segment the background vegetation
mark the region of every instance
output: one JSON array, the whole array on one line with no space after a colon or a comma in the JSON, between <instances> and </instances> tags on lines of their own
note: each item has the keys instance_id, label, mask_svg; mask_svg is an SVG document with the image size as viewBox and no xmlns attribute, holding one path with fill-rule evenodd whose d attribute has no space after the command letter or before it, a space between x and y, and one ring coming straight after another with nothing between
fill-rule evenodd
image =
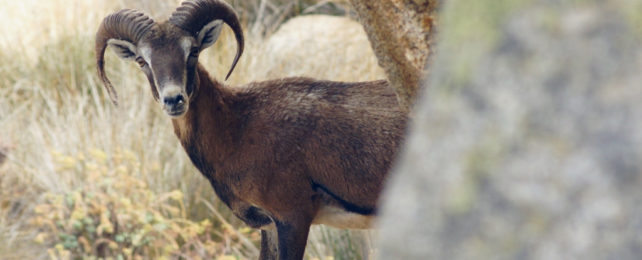
<instances>
[{"instance_id":1,"label":"background vegetation","mask_svg":"<svg viewBox=\"0 0 642 260\"><path fill-rule=\"evenodd\" d=\"M80 0L26 0L16 1L0 0L0 97L0 157L7 156L5 163L0 163L0 259L65 259L72 258L153 259L198 258L238 259L255 258L258 253L258 232L241 225L217 199L209 186L191 164L172 133L171 125L152 98L146 81L134 64L121 62L109 50L107 54L107 72L120 94L120 106L110 104L95 74L93 43L95 31L103 17L120 8L134 8L145 11L158 21L167 17L179 3L175 0L94 1ZM346 5L338 1L262 1L232 1L245 23L247 42L246 51L228 83L235 84L288 75L287 66L276 64L265 53L265 41L280 24L297 15L317 13L348 14ZM306 45L298 49L300 53L280 55L285 61L289 55L310 58L289 60L306 75L321 78L347 80L370 80L384 77L373 56L347 57L336 64L329 62L327 53L338 53L337 57L346 57L345 49L370 49L364 34L323 35L311 33L282 41L294 41L301 37L314 37L315 46ZM314 226L306 253L309 259L350 259L367 257L373 249L367 232L338 230ZM226 28L219 42L202 55L201 60L215 77L222 77L231 62L236 44Z\"/></svg>"}]
</instances>

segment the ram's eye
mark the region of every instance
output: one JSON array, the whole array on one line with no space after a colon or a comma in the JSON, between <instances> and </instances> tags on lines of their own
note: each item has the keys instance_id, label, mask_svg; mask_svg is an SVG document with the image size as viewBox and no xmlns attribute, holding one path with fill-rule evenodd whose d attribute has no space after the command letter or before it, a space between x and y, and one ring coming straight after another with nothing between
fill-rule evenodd
<instances>
[{"instance_id":1,"label":"ram's eye","mask_svg":"<svg viewBox=\"0 0 642 260\"><path fill-rule=\"evenodd\" d=\"M199 48L195 47L191 49L190 52L189 56L195 58L197 58L199 54L199 50L200 52Z\"/></svg>"},{"instance_id":2,"label":"ram's eye","mask_svg":"<svg viewBox=\"0 0 642 260\"><path fill-rule=\"evenodd\" d=\"M140 67L144 67L146 64L147 66L147 64L142 57L138 57L137 59L136 57L136 61Z\"/></svg>"}]
</instances>

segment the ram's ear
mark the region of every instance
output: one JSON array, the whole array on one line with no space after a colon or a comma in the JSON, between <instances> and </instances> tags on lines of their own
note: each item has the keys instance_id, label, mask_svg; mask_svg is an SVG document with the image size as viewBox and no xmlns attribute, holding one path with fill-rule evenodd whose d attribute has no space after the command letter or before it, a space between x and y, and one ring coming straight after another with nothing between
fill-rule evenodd
<instances>
[{"instance_id":1,"label":"ram's ear","mask_svg":"<svg viewBox=\"0 0 642 260\"><path fill-rule=\"evenodd\" d=\"M135 60L137 53L136 47L133 43L124 40L110 39L107 43L116 54L121 58L125 60Z\"/></svg>"},{"instance_id":2,"label":"ram's ear","mask_svg":"<svg viewBox=\"0 0 642 260\"><path fill-rule=\"evenodd\" d=\"M222 28L223 22L222 20L215 20L205 25L198 33L197 39L200 45L200 49L203 50L208 47L215 43L219 36Z\"/></svg>"}]
</instances>

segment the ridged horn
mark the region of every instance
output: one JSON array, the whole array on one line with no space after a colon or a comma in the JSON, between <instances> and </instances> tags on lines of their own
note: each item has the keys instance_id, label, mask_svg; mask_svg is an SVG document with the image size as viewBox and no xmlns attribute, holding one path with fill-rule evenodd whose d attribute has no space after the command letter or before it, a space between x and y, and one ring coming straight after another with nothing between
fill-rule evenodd
<instances>
[{"instance_id":1,"label":"ridged horn","mask_svg":"<svg viewBox=\"0 0 642 260\"><path fill-rule=\"evenodd\" d=\"M242 29L238 17L232 7L224 1L214 0L190 0L182 3L169 18L170 23L189 32L196 37L201 29L210 22L220 19L229 26L234 32L237 43L237 52L231 67L225 78L227 80L234 69L244 49L244 39Z\"/></svg>"},{"instance_id":2,"label":"ridged horn","mask_svg":"<svg viewBox=\"0 0 642 260\"><path fill-rule=\"evenodd\" d=\"M124 9L111 14L104 18L96 34L95 46L96 58L98 74L108 92L112 102L117 106L117 94L113 86L107 77L104 70L104 54L110 39L115 39L128 41L136 45L139 40L148 32L151 27L155 24L153 20L141 12L129 9Z\"/></svg>"}]
</instances>

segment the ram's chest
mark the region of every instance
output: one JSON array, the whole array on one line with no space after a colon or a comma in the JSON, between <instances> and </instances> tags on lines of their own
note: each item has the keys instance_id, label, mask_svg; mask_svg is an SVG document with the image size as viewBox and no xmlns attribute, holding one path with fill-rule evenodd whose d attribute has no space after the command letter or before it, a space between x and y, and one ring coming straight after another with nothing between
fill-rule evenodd
<instances>
[{"instance_id":1,"label":"ram's chest","mask_svg":"<svg viewBox=\"0 0 642 260\"><path fill-rule=\"evenodd\" d=\"M256 196L255 192L241 192L244 190L257 190L248 188L253 181L242 179L243 174L231 174L223 167L218 168L212 163L208 161L205 155L199 152L200 149L191 148L194 146L187 146L186 151L194 166L207 178L216 194L232 211L238 217L251 227L259 228L268 225L272 222L267 212L258 207L252 205L249 201L257 200L250 196Z\"/></svg>"}]
</instances>

